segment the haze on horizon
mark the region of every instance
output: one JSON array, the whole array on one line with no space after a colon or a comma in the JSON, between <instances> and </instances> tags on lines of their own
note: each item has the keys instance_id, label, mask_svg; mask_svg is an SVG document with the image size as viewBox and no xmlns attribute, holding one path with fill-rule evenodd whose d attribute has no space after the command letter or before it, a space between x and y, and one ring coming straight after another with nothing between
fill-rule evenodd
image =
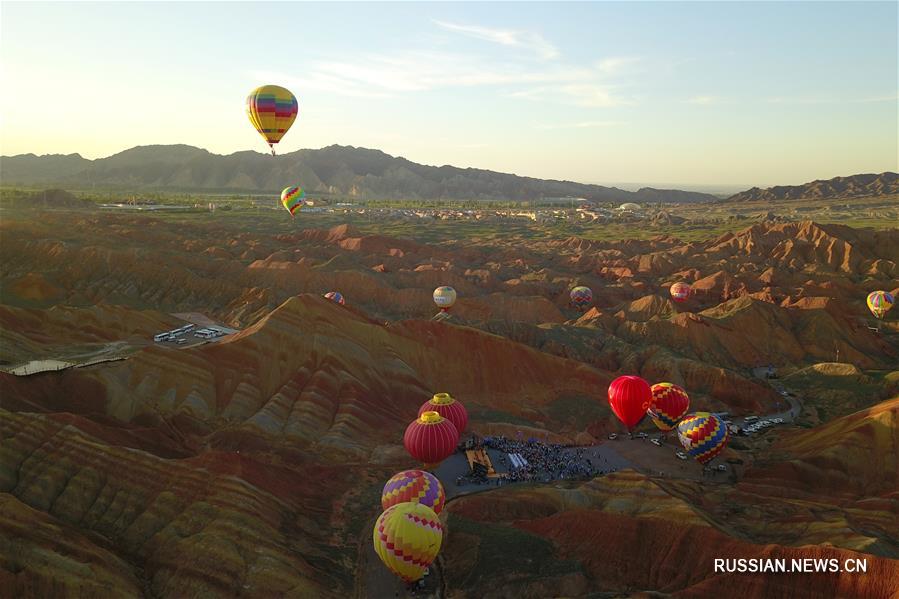
<instances>
[{"instance_id":1,"label":"haze on horizon","mask_svg":"<svg viewBox=\"0 0 899 599\"><path fill-rule=\"evenodd\" d=\"M371 147L421 163L476 167L537 177L596 183L639 181L733 189L749 185L795 184L842 175L899 170L899 119L897 115L897 6L896 2L488 4L372 3L1 3L0 54L3 94L0 106L0 154L75 154L98 159L137 145L185 143L222 154L267 148L244 116L244 98L255 86L273 82L290 88L300 100L300 117L278 148L279 153L334 144Z\"/></svg>"}]
</instances>

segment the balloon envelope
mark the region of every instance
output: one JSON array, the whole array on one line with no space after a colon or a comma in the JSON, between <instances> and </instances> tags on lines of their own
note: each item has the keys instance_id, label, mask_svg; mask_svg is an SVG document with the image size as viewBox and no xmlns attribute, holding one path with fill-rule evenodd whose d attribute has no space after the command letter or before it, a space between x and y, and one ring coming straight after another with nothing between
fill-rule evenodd
<instances>
[{"instance_id":1,"label":"balloon envelope","mask_svg":"<svg viewBox=\"0 0 899 599\"><path fill-rule=\"evenodd\" d=\"M324 297L332 301L341 305L345 305L345 301L344 296L339 292L333 291L325 294Z\"/></svg>"},{"instance_id":2,"label":"balloon envelope","mask_svg":"<svg viewBox=\"0 0 899 599\"><path fill-rule=\"evenodd\" d=\"M894 298L891 293L884 291L874 291L867 296L867 305L869 309L878 319L882 319L887 312L891 309L894 303Z\"/></svg>"},{"instance_id":3,"label":"balloon envelope","mask_svg":"<svg viewBox=\"0 0 899 599\"><path fill-rule=\"evenodd\" d=\"M649 384L643 379L637 376L626 375L617 378L610 385L608 391L608 400L612 410L628 429L632 430L646 414L651 402L652 396Z\"/></svg>"},{"instance_id":4,"label":"balloon envelope","mask_svg":"<svg viewBox=\"0 0 899 599\"><path fill-rule=\"evenodd\" d=\"M452 287L446 286L440 286L433 293L433 299L436 305L443 310L447 310L453 306L456 301L457 295L456 291Z\"/></svg>"},{"instance_id":5,"label":"balloon envelope","mask_svg":"<svg viewBox=\"0 0 899 599\"><path fill-rule=\"evenodd\" d=\"M296 97L288 90L282 87L274 85L264 85L253 90L247 98L247 113L250 121L254 127L272 148L274 144L278 143L296 119L298 112L298 103Z\"/></svg>"},{"instance_id":6,"label":"balloon envelope","mask_svg":"<svg viewBox=\"0 0 899 599\"><path fill-rule=\"evenodd\" d=\"M404 445L408 453L417 460L427 465L439 463L454 452L458 443L459 434L453 423L434 411L426 411L408 425L404 435Z\"/></svg>"},{"instance_id":7,"label":"balloon envelope","mask_svg":"<svg viewBox=\"0 0 899 599\"><path fill-rule=\"evenodd\" d=\"M676 282L670 288L670 294L672 299L676 302L683 302L687 300L691 292L691 287L689 284L681 282Z\"/></svg>"},{"instance_id":8,"label":"balloon envelope","mask_svg":"<svg viewBox=\"0 0 899 599\"><path fill-rule=\"evenodd\" d=\"M435 411L448 420L453 423L460 435L467 426L468 418L467 411L464 406L453 398L447 393L437 393L429 400L421 406L418 412L419 416L428 411Z\"/></svg>"},{"instance_id":9,"label":"balloon envelope","mask_svg":"<svg viewBox=\"0 0 899 599\"><path fill-rule=\"evenodd\" d=\"M592 302L593 298L591 289L584 286L577 286L572 289L570 293L570 300L572 305L579 310L585 310Z\"/></svg>"},{"instance_id":10,"label":"balloon envelope","mask_svg":"<svg viewBox=\"0 0 899 599\"><path fill-rule=\"evenodd\" d=\"M390 507L399 503L408 502L419 503L431 508L438 516L443 509L446 500L444 488L435 475L422 470L407 470L396 474L388 480L383 489L381 498L382 508L386 510Z\"/></svg>"},{"instance_id":11,"label":"balloon envelope","mask_svg":"<svg viewBox=\"0 0 899 599\"><path fill-rule=\"evenodd\" d=\"M665 381L651 386L652 400L647 413L659 429L666 432L672 430L680 419L686 414L689 408L689 398L684 389L677 385Z\"/></svg>"},{"instance_id":12,"label":"balloon envelope","mask_svg":"<svg viewBox=\"0 0 899 599\"><path fill-rule=\"evenodd\" d=\"M289 187L284 189L281 194L281 203L290 213L293 216L296 212L300 210L304 203L305 193L303 189L297 186L298 187Z\"/></svg>"},{"instance_id":13,"label":"balloon envelope","mask_svg":"<svg viewBox=\"0 0 899 599\"><path fill-rule=\"evenodd\" d=\"M725 448L729 438L729 434L726 425L716 416L707 412L697 412L686 417L678 424L677 428L679 440L689 455L694 458L702 464L708 463Z\"/></svg>"},{"instance_id":14,"label":"balloon envelope","mask_svg":"<svg viewBox=\"0 0 899 599\"><path fill-rule=\"evenodd\" d=\"M374 549L387 568L406 582L413 582L422 578L426 570L433 562L440 550L443 536L443 526L435 512L427 506L412 502L404 502L392 506L383 512L376 522L373 532Z\"/></svg>"}]
</instances>

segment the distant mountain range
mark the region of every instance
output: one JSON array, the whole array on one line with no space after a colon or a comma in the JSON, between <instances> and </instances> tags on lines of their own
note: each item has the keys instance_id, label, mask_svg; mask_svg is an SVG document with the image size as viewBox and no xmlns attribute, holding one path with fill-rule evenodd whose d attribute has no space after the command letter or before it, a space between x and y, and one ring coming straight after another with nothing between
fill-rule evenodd
<instances>
[{"instance_id":1,"label":"distant mountain range","mask_svg":"<svg viewBox=\"0 0 899 599\"><path fill-rule=\"evenodd\" d=\"M312 195L367 199L532 200L574 197L603 202L688 203L721 201L721 197L706 193L645 187L634 192L612 187L564 181L538 179L480 169L423 165L376 150L334 145L317 150L305 149L274 157L253 151L239 152L225 156L187 145L137 146L104 159L88 160L78 154L37 156L29 154L0 158L0 181L5 185L50 185L81 189L94 186L104 189L197 191L233 193L272 193L297 182ZM759 202L805 198L836 198L899 193L899 175L889 172L842 177L795 186L781 186L764 189L755 188L730 196L729 201Z\"/></svg>"},{"instance_id":2,"label":"distant mountain range","mask_svg":"<svg viewBox=\"0 0 899 599\"><path fill-rule=\"evenodd\" d=\"M806 199L832 199L899 194L899 174L891 172L886 172L879 174L861 174L844 177L838 177L828 180L818 180L801 185L791 186L778 186L762 189L755 187L729 197L726 201L755 202L763 202Z\"/></svg>"},{"instance_id":3,"label":"distant mountain range","mask_svg":"<svg viewBox=\"0 0 899 599\"><path fill-rule=\"evenodd\" d=\"M707 193L647 188L632 192L612 187L526 177L480 169L422 165L376 150L335 145L316 150L306 149L274 157L249 150L224 156L186 145L137 146L107 158L88 160L77 154L36 156L31 154L0 158L0 178L5 185L51 185L82 188L87 187L249 193L275 192L297 182L311 194L370 199L532 200L575 197L596 201L627 202L711 202L721 198Z\"/></svg>"}]
</instances>

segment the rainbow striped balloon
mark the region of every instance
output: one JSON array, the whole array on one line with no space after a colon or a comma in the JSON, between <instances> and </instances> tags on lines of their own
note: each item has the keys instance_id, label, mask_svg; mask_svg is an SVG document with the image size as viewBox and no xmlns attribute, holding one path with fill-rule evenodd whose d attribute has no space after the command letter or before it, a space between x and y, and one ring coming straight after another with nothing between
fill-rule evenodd
<instances>
[{"instance_id":1,"label":"rainbow striped balloon","mask_svg":"<svg viewBox=\"0 0 899 599\"><path fill-rule=\"evenodd\" d=\"M437 477L428 472L420 470L407 470L396 474L388 480L383 489L381 501L383 509L387 509L394 505L405 502L413 502L422 504L432 509L437 515L442 511L445 503L445 492L442 485Z\"/></svg>"},{"instance_id":2,"label":"rainbow striped balloon","mask_svg":"<svg viewBox=\"0 0 899 599\"><path fill-rule=\"evenodd\" d=\"M892 307L894 303L894 298L892 294L885 291L880 290L870 293L867 297L867 305L869 309L878 319L882 319L885 315Z\"/></svg>"},{"instance_id":3,"label":"rainbow striped balloon","mask_svg":"<svg viewBox=\"0 0 899 599\"><path fill-rule=\"evenodd\" d=\"M247 114L252 124L269 145L274 156L274 144L278 143L296 119L298 112L298 103L296 97L288 90L282 87L274 85L265 85L253 90L247 98Z\"/></svg>"},{"instance_id":4,"label":"rainbow striped balloon","mask_svg":"<svg viewBox=\"0 0 899 599\"><path fill-rule=\"evenodd\" d=\"M570 292L570 302L577 310L584 311L592 302L592 291L590 288L583 286L576 286Z\"/></svg>"},{"instance_id":5,"label":"rainbow striped balloon","mask_svg":"<svg viewBox=\"0 0 899 599\"><path fill-rule=\"evenodd\" d=\"M304 203L305 193L303 189L297 186L295 187L289 187L284 189L281 194L281 203L290 213L293 216L296 212L300 210Z\"/></svg>"},{"instance_id":6,"label":"rainbow striped balloon","mask_svg":"<svg viewBox=\"0 0 899 599\"><path fill-rule=\"evenodd\" d=\"M713 414L706 412L697 412L686 417L678 424L677 428L679 440L689 455L704 465L718 455L726 446L729 438L729 434L726 425Z\"/></svg>"},{"instance_id":7,"label":"rainbow striped balloon","mask_svg":"<svg viewBox=\"0 0 899 599\"><path fill-rule=\"evenodd\" d=\"M433 563L441 547L444 529L438 517L432 509L419 503L403 502L392 506L382 513L375 525L373 532L374 549L382 561L392 572L407 582L413 582L422 578L426 569Z\"/></svg>"}]
</instances>

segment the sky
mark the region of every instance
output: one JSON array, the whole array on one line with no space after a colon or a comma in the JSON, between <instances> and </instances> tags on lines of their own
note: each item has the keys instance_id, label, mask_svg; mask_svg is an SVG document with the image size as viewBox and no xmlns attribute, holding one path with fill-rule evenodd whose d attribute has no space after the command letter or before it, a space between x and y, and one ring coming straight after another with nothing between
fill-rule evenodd
<instances>
[{"instance_id":1,"label":"sky","mask_svg":"<svg viewBox=\"0 0 899 599\"><path fill-rule=\"evenodd\" d=\"M80 154L88 158L104 157L137 145L184 143L222 154L268 148L246 118L245 98L255 86L272 83L288 87L298 98L300 115L277 149L281 153L336 144L376 148L423 164L469 166L530 176L593 183L630 182L730 189L802 182L850 174L899 170L897 2L721 2L471 3L240 3L236 2L82 3L1 2L0 14L0 154Z\"/></svg>"}]
</instances>

